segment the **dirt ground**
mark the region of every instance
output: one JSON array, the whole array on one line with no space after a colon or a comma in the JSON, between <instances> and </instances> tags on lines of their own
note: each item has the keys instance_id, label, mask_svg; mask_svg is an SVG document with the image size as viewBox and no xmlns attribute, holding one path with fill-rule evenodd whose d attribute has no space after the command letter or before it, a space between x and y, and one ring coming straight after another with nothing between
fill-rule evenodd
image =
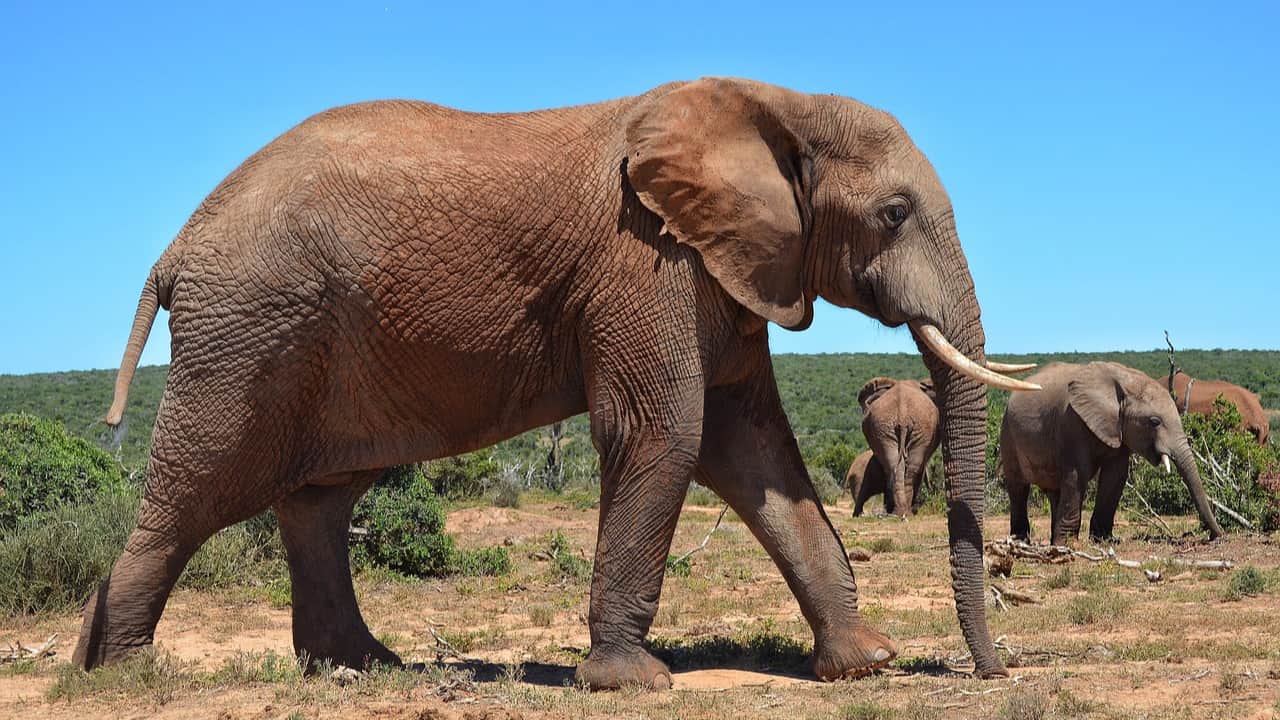
<instances>
[{"instance_id":1,"label":"dirt ground","mask_svg":"<svg viewBox=\"0 0 1280 720\"><path fill-rule=\"evenodd\" d=\"M464 547L506 543L515 568L507 577L404 582L362 576L356 584L373 632L417 668L368 674L345 685L327 677L301 678L290 658L289 608L275 606L266 590L240 589L210 593L176 592L157 632L158 653L121 670L86 677L65 665L79 627L72 615L0 625L0 645L14 639L33 645L56 631L60 638L55 658L0 669L0 717L27 718L575 718L921 718L944 717L1266 718L1280 716L1280 564L1280 549L1265 538L1237 537L1215 544L1148 539L1145 525L1121 524L1116 553L1162 572L1163 580L1150 583L1141 570L1081 560L1065 565L1016 564L1012 578L996 580L1004 588L1031 594L1039 603L989 610L991 626L1010 662L1012 678L995 681L970 680L951 597L944 517L851 518L847 498L829 511L847 546L870 549L872 560L854 564L864 616L898 643L900 655L892 667L866 679L830 684L815 682L805 668L811 636L781 576L743 525L729 514L703 550L690 556L687 572L669 571L651 639L675 672L672 691L589 693L573 686L573 669L589 642L586 624L588 579L570 563L547 558L551 532L560 530L576 555L591 557L597 511L564 501L527 501L518 509L476 507L451 512L448 524ZM716 520L719 508L688 506L683 514L672 551L676 556L698 545ZM1233 559L1232 571L1189 570L1168 559ZM1003 537L1009 519L1000 515L987 520L987 539ZM1192 529L1191 519L1170 519L1176 530Z\"/></svg>"}]
</instances>

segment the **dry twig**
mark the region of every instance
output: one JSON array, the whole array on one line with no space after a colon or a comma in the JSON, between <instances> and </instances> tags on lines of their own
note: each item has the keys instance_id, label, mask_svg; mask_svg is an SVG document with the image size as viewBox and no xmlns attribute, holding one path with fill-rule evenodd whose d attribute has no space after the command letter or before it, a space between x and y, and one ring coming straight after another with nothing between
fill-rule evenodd
<instances>
[{"instance_id":1,"label":"dry twig","mask_svg":"<svg viewBox=\"0 0 1280 720\"><path fill-rule=\"evenodd\" d=\"M699 545L689 550L674 561L677 565L685 561L694 554L704 549L707 545L713 534L720 526L723 519L729 510L727 503L722 509L714 525L706 534Z\"/></svg>"}]
</instances>

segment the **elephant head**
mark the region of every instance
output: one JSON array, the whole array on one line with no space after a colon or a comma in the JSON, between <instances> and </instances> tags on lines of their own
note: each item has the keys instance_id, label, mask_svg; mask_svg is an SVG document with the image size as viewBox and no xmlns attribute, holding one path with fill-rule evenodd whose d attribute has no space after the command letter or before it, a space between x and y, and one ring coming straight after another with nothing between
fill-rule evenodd
<instances>
[{"instance_id":1,"label":"elephant head","mask_svg":"<svg viewBox=\"0 0 1280 720\"><path fill-rule=\"evenodd\" d=\"M885 501L886 511L905 518L912 509L916 489L924 469L938 444L938 411L932 384L928 381L922 382L878 377L866 382L857 397L864 415L862 426L863 433L886 477Z\"/></svg>"},{"instance_id":2,"label":"elephant head","mask_svg":"<svg viewBox=\"0 0 1280 720\"><path fill-rule=\"evenodd\" d=\"M1166 471L1170 470L1170 458L1189 490L1203 525L1213 539L1223 534L1203 488L1196 463L1176 406L1166 388L1145 374L1115 363L1094 362L1082 367L1080 375L1067 384L1068 404L1100 442L1113 449L1125 448L1156 465L1163 463Z\"/></svg>"},{"instance_id":3,"label":"elephant head","mask_svg":"<svg viewBox=\"0 0 1280 720\"><path fill-rule=\"evenodd\" d=\"M660 89L630 117L626 129L626 176L641 202L662 220L663 231L696 250L709 275L749 313L736 319L741 331L759 330L767 320L797 331L810 325L815 297L864 313L891 327L908 325L923 355L937 393L947 483L950 556L958 616L980 675L1004 673L991 642L985 620L982 551L986 401L985 384L1012 390L1039 389L999 374L986 363L980 309L955 224L951 202L932 166L894 117L853 100L833 95L807 95L750 81L710 78Z\"/></svg>"}]
</instances>

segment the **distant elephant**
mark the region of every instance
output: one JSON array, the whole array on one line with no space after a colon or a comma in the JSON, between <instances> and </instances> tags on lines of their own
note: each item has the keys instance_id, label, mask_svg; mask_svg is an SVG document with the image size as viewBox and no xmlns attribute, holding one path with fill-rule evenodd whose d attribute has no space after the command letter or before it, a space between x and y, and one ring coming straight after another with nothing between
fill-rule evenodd
<instances>
[{"instance_id":1,"label":"distant elephant","mask_svg":"<svg viewBox=\"0 0 1280 720\"><path fill-rule=\"evenodd\" d=\"M767 322L798 331L810 325L815 297L911 330L937 390L950 491L950 557L959 622L981 676L1004 674L985 621L982 552L986 388L1036 389L987 366L979 306L945 191L928 161L893 117L845 97L805 94L746 80L711 78L665 85L637 97L537 112L482 114L404 100L337 107L306 120L245 161L206 198L147 276L106 421L119 425L131 378L159 305L171 310L172 363L155 426L146 492L136 529L110 575L86 606L74 663L87 669L149 644L174 582L193 553L213 532L272 507L278 515L292 580L294 646L310 659L357 667L400 660L370 633L357 607L348 566L347 530L353 504L386 467L466 452L585 411L600 458L600 516L588 618L591 646L576 675L588 687L670 686L669 670L642 645L657 610L667 555L688 483L695 478L725 499L773 557L814 633L814 671L823 680L865 675L896 657L893 642L863 622L847 556L812 487L778 395L769 352Z\"/></svg>"},{"instance_id":2,"label":"distant elephant","mask_svg":"<svg viewBox=\"0 0 1280 720\"><path fill-rule=\"evenodd\" d=\"M1027 540L1031 532L1026 508L1031 484L1041 488L1049 496L1052 518L1051 542L1058 544L1079 534L1086 484L1097 474L1097 493L1089 530L1091 538L1110 538L1121 493L1128 478L1130 454L1137 454L1156 466L1163 461L1167 472L1171 458L1191 494L1202 523L1213 539L1223 535L1202 485L1196 464L1173 400L1161 385L1139 371L1112 362L1093 362L1083 365L1053 363L1026 379L1043 387L1039 394L1014 393L1010 398L1001 426L1000 455L1005 484L1011 500L1011 534Z\"/></svg>"},{"instance_id":3,"label":"distant elephant","mask_svg":"<svg viewBox=\"0 0 1280 720\"><path fill-rule=\"evenodd\" d=\"M939 443L939 415L932 383L879 377L867 382L859 392L858 399L864 415L862 430L873 453L878 470L865 473L862 482L850 486L855 498L853 515L860 516L866 499L883 492L885 511L902 517L917 511L924 498L920 490L928 462Z\"/></svg>"},{"instance_id":4,"label":"distant elephant","mask_svg":"<svg viewBox=\"0 0 1280 720\"><path fill-rule=\"evenodd\" d=\"M1215 410L1215 399L1220 396L1233 403L1241 415L1242 420L1239 429L1253 434L1259 444L1264 445L1268 442L1270 432L1269 417L1263 408L1259 397L1244 387L1223 381L1194 379L1179 371L1173 377L1173 390L1175 403L1180 411L1211 415ZM1168 389L1168 374L1154 377L1164 388Z\"/></svg>"}]
</instances>

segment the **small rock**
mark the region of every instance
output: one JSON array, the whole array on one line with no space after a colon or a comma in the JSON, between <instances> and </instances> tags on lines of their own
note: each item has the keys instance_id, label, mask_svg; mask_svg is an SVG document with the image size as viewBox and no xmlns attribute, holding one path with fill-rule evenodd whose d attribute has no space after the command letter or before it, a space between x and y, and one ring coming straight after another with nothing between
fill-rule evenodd
<instances>
[{"instance_id":1,"label":"small rock","mask_svg":"<svg viewBox=\"0 0 1280 720\"><path fill-rule=\"evenodd\" d=\"M522 537L518 536L508 536L503 539L503 545L508 547L520 544L524 541Z\"/></svg>"},{"instance_id":2,"label":"small rock","mask_svg":"<svg viewBox=\"0 0 1280 720\"><path fill-rule=\"evenodd\" d=\"M340 666L331 673L330 679L342 686L346 686L356 681L361 677L361 673L355 669L344 666Z\"/></svg>"},{"instance_id":3,"label":"small rock","mask_svg":"<svg viewBox=\"0 0 1280 720\"><path fill-rule=\"evenodd\" d=\"M848 560L855 562L867 562L872 559L872 555L867 549L855 546L848 551Z\"/></svg>"},{"instance_id":4,"label":"small rock","mask_svg":"<svg viewBox=\"0 0 1280 720\"><path fill-rule=\"evenodd\" d=\"M1148 581L1153 583L1161 581L1163 577L1160 571L1147 569L1144 569L1144 573Z\"/></svg>"}]
</instances>

